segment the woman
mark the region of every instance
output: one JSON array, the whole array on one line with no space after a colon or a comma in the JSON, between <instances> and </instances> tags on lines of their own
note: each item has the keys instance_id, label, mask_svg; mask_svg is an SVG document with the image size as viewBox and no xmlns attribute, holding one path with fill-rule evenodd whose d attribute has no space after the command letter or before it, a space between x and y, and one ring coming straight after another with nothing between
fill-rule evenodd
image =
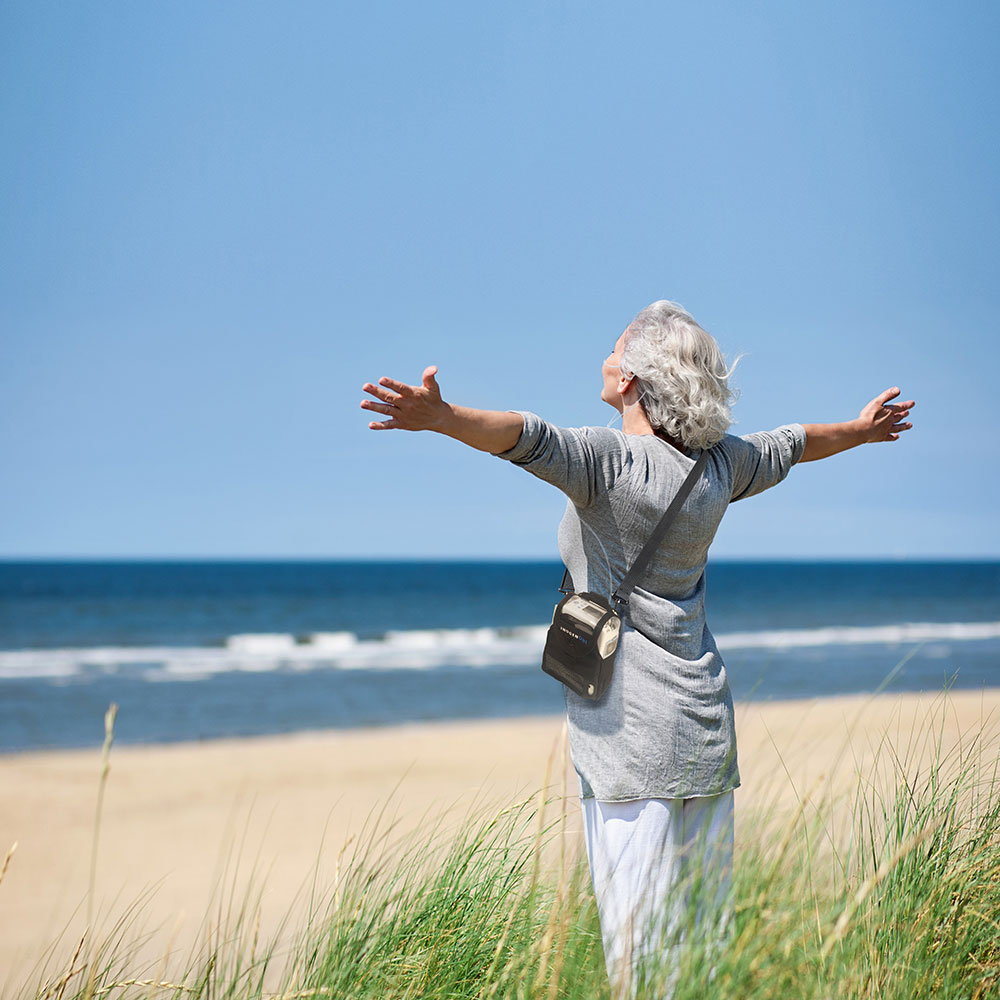
<instances>
[{"instance_id":1,"label":"woman","mask_svg":"<svg viewBox=\"0 0 1000 1000\"><path fill-rule=\"evenodd\" d=\"M434 430L518 465L562 490L570 498L559 531L559 548L576 590L612 594L704 448L709 450L708 463L622 613L622 631L611 686L596 703L565 690L572 759L579 778L587 852L597 900L608 972L619 996L634 988L645 955L665 955L666 941L678 930L690 899L678 887L699 883L693 923L722 928L727 920L733 846L733 790L739 786L733 706L724 664L704 618L705 568L709 547L729 503L758 493L780 482L796 462L823 458L867 442L898 440L914 402L891 403L900 389L886 389L853 420L836 424L793 424L743 437L729 436L730 374L717 343L678 304L659 300L637 314L604 363L601 398L622 414L622 428L559 428L526 411L485 411L450 405L441 398L434 365L424 370L421 387L386 378L362 388L376 398L360 404L388 418L368 424L371 429Z\"/></svg>"}]
</instances>

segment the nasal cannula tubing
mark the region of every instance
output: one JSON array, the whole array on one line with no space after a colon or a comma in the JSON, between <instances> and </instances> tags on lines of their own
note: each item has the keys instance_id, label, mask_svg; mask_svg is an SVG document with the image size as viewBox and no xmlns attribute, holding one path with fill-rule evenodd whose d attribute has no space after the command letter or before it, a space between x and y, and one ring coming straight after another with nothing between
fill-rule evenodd
<instances>
[{"instance_id":1,"label":"nasal cannula tubing","mask_svg":"<svg viewBox=\"0 0 1000 1000\"><path fill-rule=\"evenodd\" d=\"M623 419L625 411L632 408L638 404L647 392L644 388L638 399L633 403L623 407L622 411L618 414ZM613 422L617 418L613 416L606 425L606 427L610 427ZM621 364L616 364L614 365L608 365L609 368L617 368L621 369Z\"/></svg>"}]
</instances>

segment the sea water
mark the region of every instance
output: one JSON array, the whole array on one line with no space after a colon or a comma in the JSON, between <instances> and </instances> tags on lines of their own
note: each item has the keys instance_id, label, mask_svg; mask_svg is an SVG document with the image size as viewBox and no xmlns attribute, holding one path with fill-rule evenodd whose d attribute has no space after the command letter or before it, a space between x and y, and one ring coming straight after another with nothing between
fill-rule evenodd
<instances>
[{"instance_id":1,"label":"sea water","mask_svg":"<svg viewBox=\"0 0 1000 1000\"><path fill-rule=\"evenodd\" d=\"M539 670L542 645L562 575L562 564L549 562L455 562L235 561L0 561L0 750L97 745L103 738L103 714L112 701L119 705L115 739L124 742L175 741L428 720L553 713L563 709L562 687ZM736 700L819 697L847 693L1000 686L1000 562L710 562L707 572L707 617L724 657Z\"/></svg>"}]
</instances>

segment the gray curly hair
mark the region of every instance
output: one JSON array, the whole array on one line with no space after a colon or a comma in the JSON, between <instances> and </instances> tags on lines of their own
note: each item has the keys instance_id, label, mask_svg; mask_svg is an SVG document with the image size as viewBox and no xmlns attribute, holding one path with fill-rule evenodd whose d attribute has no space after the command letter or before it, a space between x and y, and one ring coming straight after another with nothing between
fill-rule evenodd
<instances>
[{"instance_id":1,"label":"gray curly hair","mask_svg":"<svg viewBox=\"0 0 1000 1000\"><path fill-rule=\"evenodd\" d=\"M698 325L689 313L676 303L660 299L640 311L627 327L620 368L635 375L643 409L652 427L658 428L688 448L708 449L722 439L731 423L730 407L738 394L729 388L728 380L735 366L729 368L715 339Z\"/></svg>"}]
</instances>

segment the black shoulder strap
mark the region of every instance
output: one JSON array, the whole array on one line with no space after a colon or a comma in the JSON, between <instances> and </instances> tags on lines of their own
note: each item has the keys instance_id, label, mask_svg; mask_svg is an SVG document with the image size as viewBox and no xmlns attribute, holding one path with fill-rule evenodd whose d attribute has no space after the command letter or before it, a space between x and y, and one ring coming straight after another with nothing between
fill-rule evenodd
<instances>
[{"instance_id":1,"label":"black shoulder strap","mask_svg":"<svg viewBox=\"0 0 1000 1000\"><path fill-rule=\"evenodd\" d=\"M710 452L706 448L701 454L648 540L612 597L613 601L620 605L627 605L629 596L670 526L705 467Z\"/></svg>"}]
</instances>

